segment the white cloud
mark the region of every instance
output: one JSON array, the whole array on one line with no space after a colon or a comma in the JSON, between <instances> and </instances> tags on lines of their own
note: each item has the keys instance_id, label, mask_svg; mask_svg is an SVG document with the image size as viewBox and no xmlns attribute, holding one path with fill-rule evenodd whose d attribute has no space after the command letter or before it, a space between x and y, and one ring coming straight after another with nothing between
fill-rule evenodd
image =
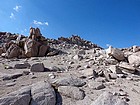
<instances>
[{"instance_id":1,"label":"white cloud","mask_svg":"<svg viewBox=\"0 0 140 105\"><path fill-rule=\"evenodd\" d=\"M15 19L15 16L12 12L10 16L11 19Z\"/></svg>"},{"instance_id":2,"label":"white cloud","mask_svg":"<svg viewBox=\"0 0 140 105\"><path fill-rule=\"evenodd\" d=\"M19 11L21 7L21 6L16 5L17 6L13 8L16 12L20 12Z\"/></svg>"},{"instance_id":3,"label":"white cloud","mask_svg":"<svg viewBox=\"0 0 140 105\"><path fill-rule=\"evenodd\" d=\"M48 22L43 23L48 26L49 25Z\"/></svg>"},{"instance_id":4,"label":"white cloud","mask_svg":"<svg viewBox=\"0 0 140 105\"><path fill-rule=\"evenodd\" d=\"M42 22L34 20L33 23L33 24L38 25L44 25L48 26L48 22Z\"/></svg>"}]
</instances>

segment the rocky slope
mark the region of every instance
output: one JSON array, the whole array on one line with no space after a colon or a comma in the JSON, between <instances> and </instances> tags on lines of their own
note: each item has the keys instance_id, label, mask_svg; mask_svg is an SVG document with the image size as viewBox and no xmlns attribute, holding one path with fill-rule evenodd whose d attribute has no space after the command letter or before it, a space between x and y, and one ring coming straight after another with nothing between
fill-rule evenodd
<instances>
[{"instance_id":1,"label":"rocky slope","mask_svg":"<svg viewBox=\"0 0 140 105\"><path fill-rule=\"evenodd\" d=\"M41 35L40 29L31 28L29 37L3 32L0 33L0 38L1 42L0 53L1 54L0 61L0 105L140 105L140 99L139 101L140 93L140 46L135 46L128 48L120 49L114 48L110 46L108 49L104 49L95 44L80 38L79 36L74 35L68 38L61 37L57 39L47 39Z\"/></svg>"}]
</instances>

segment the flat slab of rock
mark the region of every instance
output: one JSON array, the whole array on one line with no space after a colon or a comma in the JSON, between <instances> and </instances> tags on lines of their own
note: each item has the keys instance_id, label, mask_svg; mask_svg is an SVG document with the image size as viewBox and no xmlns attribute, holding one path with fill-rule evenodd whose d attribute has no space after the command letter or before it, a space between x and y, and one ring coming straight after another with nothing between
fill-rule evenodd
<instances>
[{"instance_id":1,"label":"flat slab of rock","mask_svg":"<svg viewBox=\"0 0 140 105\"><path fill-rule=\"evenodd\" d=\"M87 68L89 69L85 69L79 72L81 73L85 76L93 76L93 69L91 68Z\"/></svg>"},{"instance_id":2,"label":"flat slab of rock","mask_svg":"<svg viewBox=\"0 0 140 105\"><path fill-rule=\"evenodd\" d=\"M15 79L23 75L22 73L16 73L12 74L4 74L2 77L3 80L6 80Z\"/></svg>"},{"instance_id":3,"label":"flat slab of rock","mask_svg":"<svg viewBox=\"0 0 140 105\"><path fill-rule=\"evenodd\" d=\"M99 96L91 105L128 105L128 104L117 96L116 96L109 92L105 92Z\"/></svg>"},{"instance_id":4,"label":"flat slab of rock","mask_svg":"<svg viewBox=\"0 0 140 105\"><path fill-rule=\"evenodd\" d=\"M105 85L101 82L90 81L88 84L89 88L91 88L97 90L104 89L105 87Z\"/></svg>"},{"instance_id":5,"label":"flat slab of rock","mask_svg":"<svg viewBox=\"0 0 140 105\"><path fill-rule=\"evenodd\" d=\"M28 63L21 63L19 64L15 64L14 68L17 69L23 69L30 68L31 65Z\"/></svg>"},{"instance_id":6,"label":"flat slab of rock","mask_svg":"<svg viewBox=\"0 0 140 105\"><path fill-rule=\"evenodd\" d=\"M13 82L10 82L12 83L7 83L6 86L8 87L13 86L17 83Z\"/></svg>"},{"instance_id":7,"label":"flat slab of rock","mask_svg":"<svg viewBox=\"0 0 140 105\"><path fill-rule=\"evenodd\" d=\"M43 72L45 68L44 69L44 64L42 63L36 63L32 65L30 71L33 72Z\"/></svg>"},{"instance_id":8,"label":"flat slab of rock","mask_svg":"<svg viewBox=\"0 0 140 105\"><path fill-rule=\"evenodd\" d=\"M71 86L59 86L58 88L58 92L60 92L60 94L61 94L68 97L78 100L80 100L84 99L85 95L84 92L77 87Z\"/></svg>"},{"instance_id":9,"label":"flat slab of rock","mask_svg":"<svg viewBox=\"0 0 140 105\"><path fill-rule=\"evenodd\" d=\"M64 78L57 79L51 83L53 84L51 85L58 86L75 86L80 87L85 85L86 83L80 79L71 77L62 77Z\"/></svg>"},{"instance_id":10,"label":"flat slab of rock","mask_svg":"<svg viewBox=\"0 0 140 105\"><path fill-rule=\"evenodd\" d=\"M54 90L50 84L51 83L49 83L45 81L41 81L41 82L36 83L32 85L31 91L32 97L31 104L29 105L55 105L56 101L56 95Z\"/></svg>"},{"instance_id":11,"label":"flat slab of rock","mask_svg":"<svg viewBox=\"0 0 140 105\"><path fill-rule=\"evenodd\" d=\"M133 65L128 65L127 63L126 63L119 64L119 67L123 69L121 70L129 73L135 73L136 70L135 67L131 66Z\"/></svg>"},{"instance_id":12,"label":"flat slab of rock","mask_svg":"<svg viewBox=\"0 0 140 105\"><path fill-rule=\"evenodd\" d=\"M26 88L22 88L18 90L7 95L0 98L0 105L29 105L31 98L31 91L30 87L24 87Z\"/></svg>"}]
</instances>

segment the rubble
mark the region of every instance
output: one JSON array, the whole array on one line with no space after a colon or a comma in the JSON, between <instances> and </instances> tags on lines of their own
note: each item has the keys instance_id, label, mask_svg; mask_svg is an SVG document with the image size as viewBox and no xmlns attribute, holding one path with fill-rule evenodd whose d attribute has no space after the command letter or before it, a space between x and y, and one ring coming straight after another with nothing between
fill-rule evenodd
<instances>
[{"instance_id":1,"label":"rubble","mask_svg":"<svg viewBox=\"0 0 140 105\"><path fill-rule=\"evenodd\" d=\"M32 28L31 26L29 36L27 37L17 34L13 34L5 32L0 32L0 55L1 53L0 62L0 105L8 105L12 104L17 105L47 105L45 104L52 105L139 105L140 101L137 97L140 97L140 58L140 46L133 46L129 48L114 48L110 46L108 49L104 49L97 45L85 40L81 38L77 35L73 35L67 38L61 37L57 39L53 39L45 38L40 32L39 28Z\"/></svg>"}]
</instances>

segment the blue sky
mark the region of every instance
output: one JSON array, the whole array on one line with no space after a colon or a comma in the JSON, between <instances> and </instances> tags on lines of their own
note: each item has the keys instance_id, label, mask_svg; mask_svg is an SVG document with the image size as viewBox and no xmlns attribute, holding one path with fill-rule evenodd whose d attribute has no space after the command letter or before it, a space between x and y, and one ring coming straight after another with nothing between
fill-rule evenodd
<instances>
[{"instance_id":1,"label":"blue sky","mask_svg":"<svg viewBox=\"0 0 140 105\"><path fill-rule=\"evenodd\" d=\"M103 47L106 47L106 44L112 45L112 46L121 48L122 47L129 47L133 45L140 45L140 0L1 0L0 7L0 31L6 31L14 33L18 33L26 35L30 34L29 33L29 27L39 27L41 30L42 34L46 37L53 38L57 38L61 36L68 37L72 35L73 34L77 34L83 38L91 41Z\"/></svg>"}]
</instances>

